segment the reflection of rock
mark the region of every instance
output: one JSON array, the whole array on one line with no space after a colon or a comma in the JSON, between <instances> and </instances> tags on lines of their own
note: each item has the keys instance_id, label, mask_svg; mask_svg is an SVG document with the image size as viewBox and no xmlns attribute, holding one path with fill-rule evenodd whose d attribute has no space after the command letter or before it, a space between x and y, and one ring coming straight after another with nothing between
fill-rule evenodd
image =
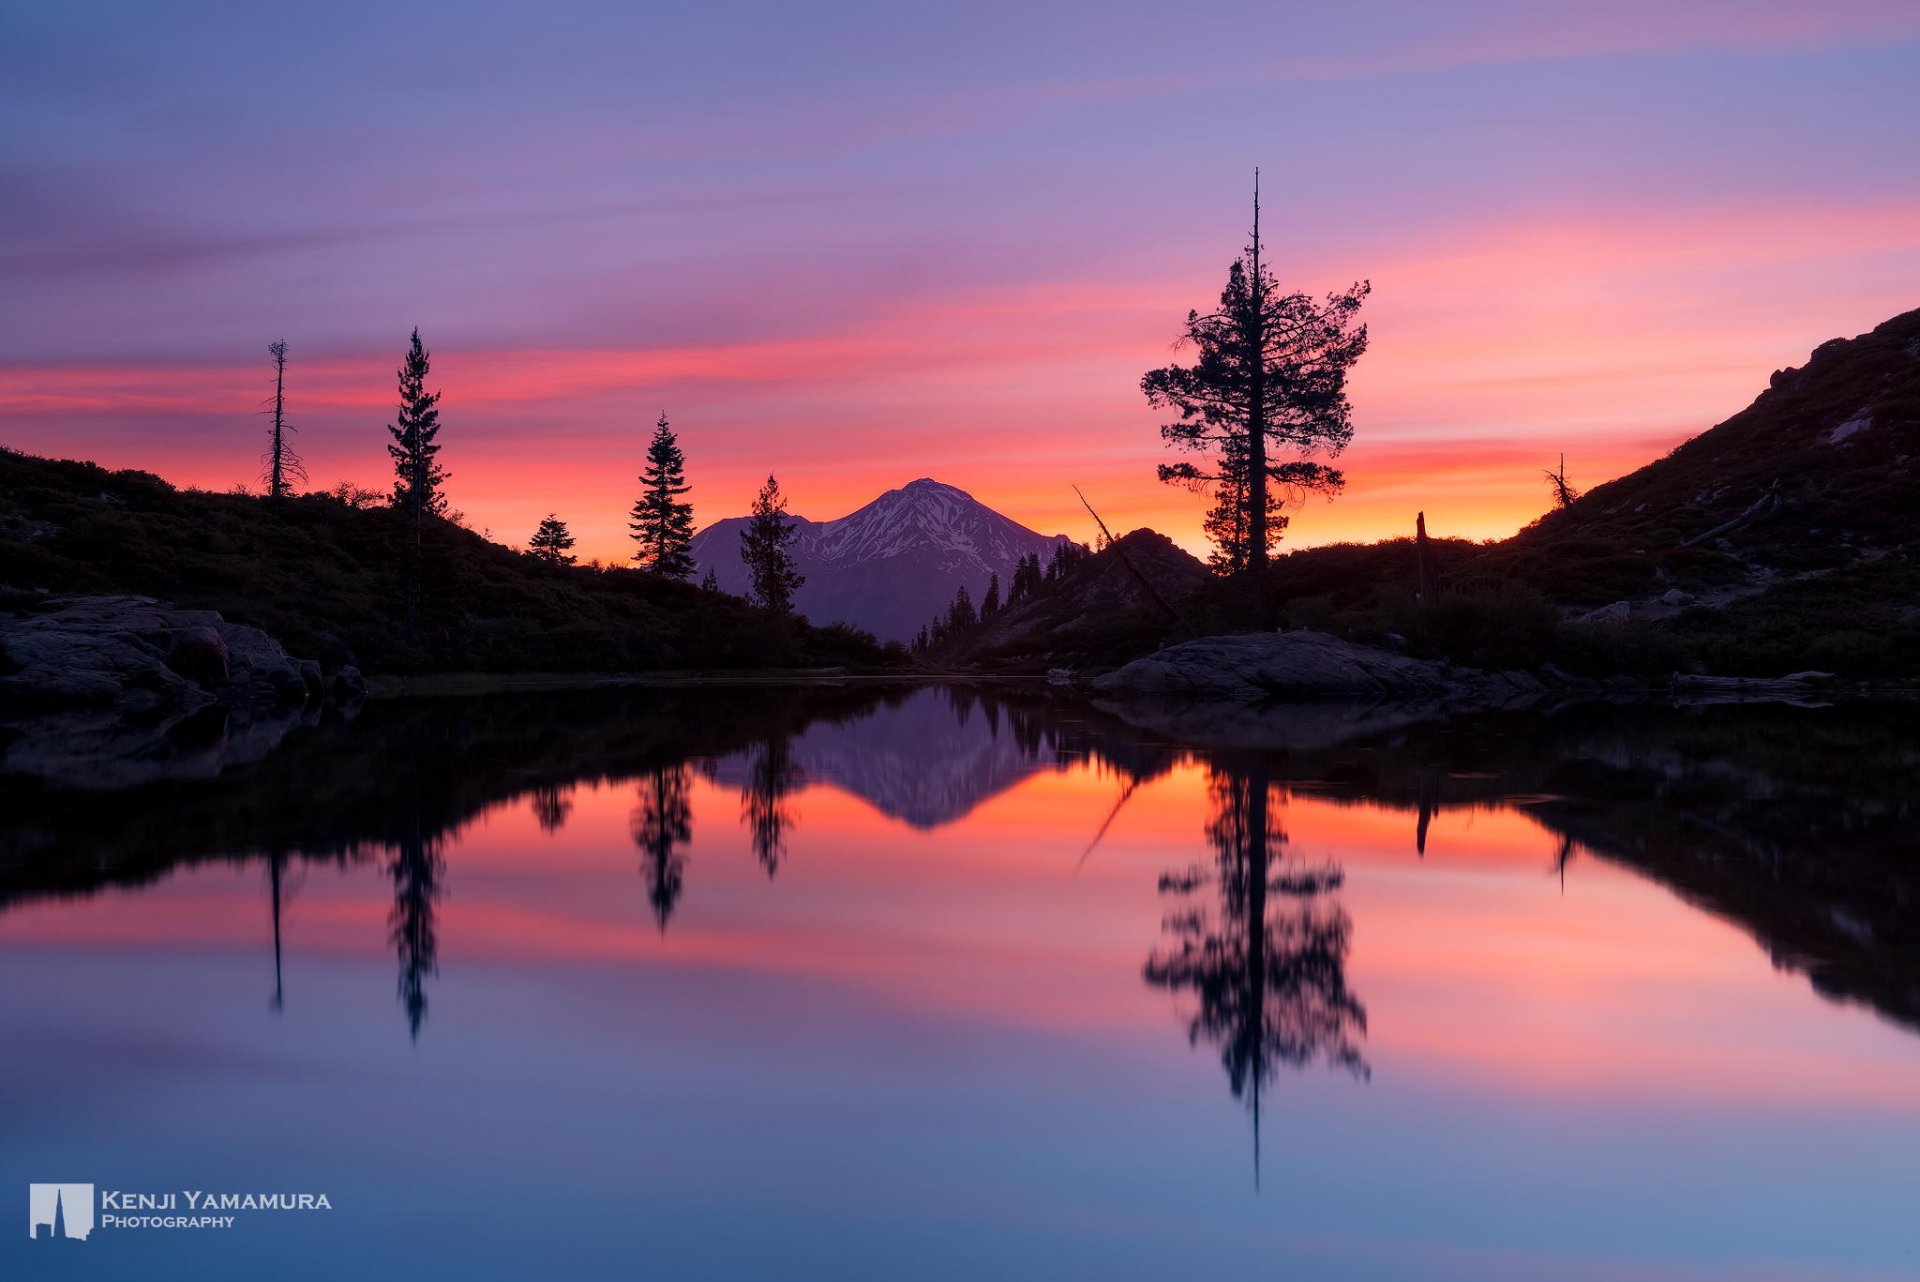
<instances>
[{"instance_id":1,"label":"reflection of rock","mask_svg":"<svg viewBox=\"0 0 1920 1282\"><path fill-rule=\"evenodd\" d=\"M1096 690L1110 697L1180 697L1251 702L1280 697L1366 696L1421 697L1470 696L1498 701L1541 691L1542 684L1526 673L1492 674L1464 670L1346 641L1322 632L1298 631L1206 637L1172 646L1133 662L1093 682Z\"/></svg>"},{"instance_id":2,"label":"reflection of rock","mask_svg":"<svg viewBox=\"0 0 1920 1282\"><path fill-rule=\"evenodd\" d=\"M1438 699L1365 702L1348 699L1256 705L1230 700L1103 700L1095 700L1095 706L1132 725L1177 742L1201 744L1214 748L1311 751L1387 734L1419 723L1443 721L1454 709Z\"/></svg>"},{"instance_id":3,"label":"reflection of rock","mask_svg":"<svg viewBox=\"0 0 1920 1282\"><path fill-rule=\"evenodd\" d=\"M143 597L109 596L48 601L39 612L0 617L0 708L10 736L2 768L86 788L120 786L157 778L215 774L226 765L257 758L273 748L317 698L318 667L308 674L273 638L257 629L227 622L213 611L169 609Z\"/></svg>"},{"instance_id":4,"label":"reflection of rock","mask_svg":"<svg viewBox=\"0 0 1920 1282\"><path fill-rule=\"evenodd\" d=\"M1025 744L999 721L996 705L974 706L971 696L925 687L895 705L880 708L859 724L817 723L792 741L791 763L808 780L827 780L863 798L883 813L919 828L930 829L958 820L986 799L1055 764L1052 753L1041 745ZM749 761L745 754L716 762L715 777L730 787L742 788L748 781Z\"/></svg>"}]
</instances>

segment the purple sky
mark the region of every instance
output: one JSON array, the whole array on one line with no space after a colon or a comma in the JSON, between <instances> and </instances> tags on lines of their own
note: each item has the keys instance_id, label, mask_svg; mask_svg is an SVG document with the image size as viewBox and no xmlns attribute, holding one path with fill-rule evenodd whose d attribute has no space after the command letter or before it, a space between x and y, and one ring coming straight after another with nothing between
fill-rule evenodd
<instances>
[{"instance_id":1,"label":"purple sky","mask_svg":"<svg viewBox=\"0 0 1920 1282\"><path fill-rule=\"evenodd\" d=\"M1773 369L1920 302L1920 9L1915 3L1627 3L837 6L309 6L5 5L0 11L0 442L224 488L254 476L270 339L290 342L292 402L314 483L381 483L393 367L414 324L434 350L454 504L501 539L521 541L549 509L571 520L587 552L618 557L646 434L663 407L684 434L701 522L739 512L768 470L779 472L798 512L827 519L920 474L952 482L1040 529L1090 533L1067 485L1080 482L1118 527L1152 524L1198 548L1201 501L1153 481L1162 451L1138 375L1163 362L1184 310L1209 302L1245 236L1250 169L1264 169L1269 250L1286 283L1319 292L1371 277L1374 348L1357 371L1349 495L1296 515L1300 542L1400 533L1420 507L1443 533L1504 534L1545 506L1538 470L1563 450L1580 485L1623 472L1745 405Z\"/></svg>"}]
</instances>

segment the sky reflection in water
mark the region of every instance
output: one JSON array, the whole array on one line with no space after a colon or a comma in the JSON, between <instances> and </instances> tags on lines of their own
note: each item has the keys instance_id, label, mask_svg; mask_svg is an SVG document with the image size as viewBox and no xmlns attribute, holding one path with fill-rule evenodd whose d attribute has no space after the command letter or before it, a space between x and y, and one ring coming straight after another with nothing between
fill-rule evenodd
<instances>
[{"instance_id":1,"label":"sky reflection in water","mask_svg":"<svg viewBox=\"0 0 1920 1282\"><path fill-rule=\"evenodd\" d=\"M1911 947L1870 912L1894 904L1907 872L1872 821L1791 826L1796 799L1824 798L1829 819L1888 809L1875 778L1841 788L1797 758L1727 763L1693 751L1725 734L1750 745L1815 741L1842 713L1573 714L1565 725L1405 731L1279 752L1187 749L1089 710L923 691L901 697L636 693L540 712L525 703L376 707L234 780L75 806L32 800L52 849L0 891L0 1084L11 1103L0 1146L10 1183L75 1178L111 1187L325 1189L332 1214L247 1221L229 1234L102 1233L60 1262L58 1277L206 1277L269 1268L280 1277L1158 1277L1214 1269L1264 1276L1384 1278L1901 1277L1919 1261L1920 1071ZM1754 831L1771 833L1769 892L1740 861Z\"/></svg>"}]
</instances>

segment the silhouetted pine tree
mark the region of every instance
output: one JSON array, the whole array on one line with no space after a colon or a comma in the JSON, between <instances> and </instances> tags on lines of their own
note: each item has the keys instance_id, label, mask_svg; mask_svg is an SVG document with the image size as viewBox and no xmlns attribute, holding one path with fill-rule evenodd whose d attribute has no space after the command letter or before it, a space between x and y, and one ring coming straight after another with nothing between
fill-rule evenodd
<instances>
[{"instance_id":1,"label":"silhouetted pine tree","mask_svg":"<svg viewBox=\"0 0 1920 1282\"><path fill-rule=\"evenodd\" d=\"M721 591L716 570L710 565L700 583L700 587L705 591L717 593Z\"/></svg>"},{"instance_id":2,"label":"silhouetted pine tree","mask_svg":"<svg viewBox=\"0 0 1920 1282\"><path fill-rule=\"evenodd\" d=\"M1149 371L1141 386L1151 405L1178 410L1180 420L1162 426L1163 440L1177 448L1215 454L1211 472L1189 462L1159 465L1160 479L1196 487L1215 484L1218 507L1209 521L1210 535L1240 529L1244 546L1225 556L1231 568L1263 569L1280 532L1272 516L1280 503L1313 492L1335 494L1344 484L1342 473L1307 456L1339 454L1352 436L1345 376L1367 347L1367 328L1351 325L1371 287L1364 280L1320 303L1301 293L1282 294L1271 272L1261 263L1257 170L1253 235L1244 255L1233 263L1217 310L1206 315L1190 311L1181 341L1196 348L1196 363ZM1275 462L1276 452L1300 456ZM1221 515L1237 506L1241 519Z\"/></svg>"},{"instance_id":3,"label":"silhouetted pine tree","mask_svg":"<svg viewBox=\"0 0 1920 1282\"><path fill-rule=\"evenodd\" d=\"M951 633L957 634L974 626L977 621L977 614L967 587L963 583L958 589L948 614L948 628Z\"/></svg>"},{"instance_id":4,"label":"silhouetted pine tree","mask_svg":"<svg viewBox=\"0 0 1920 1282\"><path fill-rule=\"evenodd\" d=\"M424 389L430 366L417 326L412 332L409 350L397 372L399 405L396 421L387 427L393 440L387 447L397 472L392 504L406 514L409 530L405 561L405 612L407 632L417 634L422 596L422 537L427 516L444 516L447 503L441 488L448 475L435 459L441 447L435 442L439 428L437 404L440 394Z\"/></svg>"},{"instance_id":5,"label":"silhouetted pine tree","mask_svg":"<svg viewBox=\"0 0 1920 1282\"><path fill-rule=\"evenodd\" d=\"M397 372L400 407L395 422L387 427L394 441L386 447L397 471L392 503L418 518L444 515L448 504L442 488L449 476L436 460L441 447L436 442L439 425L437 405L441 394L424 390L431 362L417 327L412 332L409 350Z\"/></svg>"},{"instance_id":6,"label":"silhouetted pine tree","mask_svg":"<svg viewBox=\"0 0 1920 1282\"><path fill-rule=\"evenodd\" d=\"M799 533L785 513L785 500L774 477L770 474L754 503L748 523L741 534L741 556L749 570L752 600L766 609L782 615L791 611L793 594L806 580L796 569L789 548Z\"/></svg>"},{"instance_id":7,"label":"silhouetted pine tree","mask_svg":"<svg viewBox=\"0 0 1920 1282\"><path fill-rule=\"evenodd\" d=\"M998 615L1002 608L1000 583L997 571L991 575L988 589L980 608L980 619L984 622Z\"/></svg>"},{"instance_id":8,"label":"silhouetted pine tree","mask_svg":"<svg viewBox=\"0 0 1920 1282\"><path fill-rule=\"evenodd\" d=\"M531 555L550 564L561 566L573 565L577 558L568 551L576 544L565 522L550 513L540 523L528 546Z\"/></svg>"},{"instance_id":9,"label":"silhouetted pine tree","mask_svg":"<svg viewBox=\"0 0 1920 1282\"><path fill-rule=\"evenodd\" d=\"M644 570L681 581L690 578L696 566L689 551L693 530L692 506L680 498L690 490L684 476L684 456L663 412L648 450L648 465L640 477L644 492L631 511L630 530L639 547L634 556Z\"/></svg>"}]
</instances>

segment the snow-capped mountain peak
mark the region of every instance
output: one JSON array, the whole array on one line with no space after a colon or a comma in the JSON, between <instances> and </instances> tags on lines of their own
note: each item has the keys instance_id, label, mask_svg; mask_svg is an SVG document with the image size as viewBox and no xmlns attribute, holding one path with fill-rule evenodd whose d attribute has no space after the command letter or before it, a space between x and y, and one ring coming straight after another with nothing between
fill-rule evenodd
<instances>
[{"instance_id":1,"label":"snow-capped mountain peak","mask_svg":"<svg viewBox=\"0 0 1920 1282\"><path fill-rule=\"evenodd\" d=\"M905 640L949 601L963 582L978 600L996 573L1005 588L1020 557L1037 552L1046 558L1065 536L1044 536L998 513L960 489L925 476L884 494L845 517L823 522L795 518L801 532L792 551L806 581L795 598L798 608L816 623L843 621L868 629L884 639ZM692 550L703 574L711 566L723 590L745 592L748 578L738 553L738 537L746 518L727 518L708 527L695 537Z\"/></svg>"}]
</instances>

